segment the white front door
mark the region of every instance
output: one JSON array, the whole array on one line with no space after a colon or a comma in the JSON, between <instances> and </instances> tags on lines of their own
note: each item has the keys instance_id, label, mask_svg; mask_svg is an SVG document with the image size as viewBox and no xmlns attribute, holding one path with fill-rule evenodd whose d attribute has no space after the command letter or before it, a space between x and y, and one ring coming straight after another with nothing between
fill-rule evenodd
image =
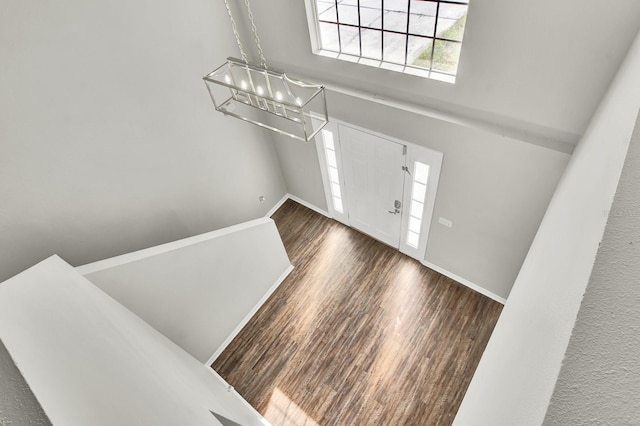
<instances>
[{"instance_id":1,"label":"white front door","mask_svg":"<svg viewBox=\"0 0 640 426\"><path fill-rule=\"evenodd\" d=\"M406 147L401 144L340 124L338 126L347 203L350 225L393 247L399 248L402 220L404 173Z\"/></svg>"}]
</instances>

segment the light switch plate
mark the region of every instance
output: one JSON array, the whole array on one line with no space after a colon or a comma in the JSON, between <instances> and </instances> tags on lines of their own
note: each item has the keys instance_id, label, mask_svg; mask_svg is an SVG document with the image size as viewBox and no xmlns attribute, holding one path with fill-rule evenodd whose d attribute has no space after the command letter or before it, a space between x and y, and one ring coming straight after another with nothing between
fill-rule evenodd
<instances>
[{"instance_id":1,"label":"light switch plate","mask_svg":"<svg viewBox=\"0 0 640 426\"><path fill-rule=\"evenodd\" d=\"M454 223L450 220L442 217L439 217L438 222L443 225L449 228L452 228L453 224Z\"/></svg>"}]
</instances>

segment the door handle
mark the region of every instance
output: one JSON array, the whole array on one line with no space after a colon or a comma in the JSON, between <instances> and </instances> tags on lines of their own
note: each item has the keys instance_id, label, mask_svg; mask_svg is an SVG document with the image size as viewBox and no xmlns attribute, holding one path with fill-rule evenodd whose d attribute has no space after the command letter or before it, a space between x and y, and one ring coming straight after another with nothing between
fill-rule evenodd
<instances>
[{"instance_id":1,"label":"door handle","mask_svg":"<svg viewBox=\"0 0 640 426\"><path fill-rule=\"evenodd\" d=\"M395 210L391 210L388 212L392 214L396 214L400 213L400 209L396 209Z\"/></svg>"}]
</instances>

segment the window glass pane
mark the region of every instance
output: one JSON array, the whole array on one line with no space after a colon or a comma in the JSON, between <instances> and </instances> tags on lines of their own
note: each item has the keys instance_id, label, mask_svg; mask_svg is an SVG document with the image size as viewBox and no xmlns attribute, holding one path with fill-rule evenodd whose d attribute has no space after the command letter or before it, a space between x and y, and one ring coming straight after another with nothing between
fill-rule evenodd
<instances>
[{"instance_id":1,"label":"window glass pane","mask_svg":"<svg viewBox=\"0 0 640 426\"><path fill-rule=\"evenodd\" d=\"M407 64L426 68L430 68L431 55L433 39L429 38L409 36L408 41Z\"/></svg>"},{"instance_id":2,"label":"window glass pane","mask_svg":"<svg viewBox=\"0 0 640 426\"><path fill-rule=\"evenodd\" d=\"M414 173L414 180L420 183L427 184L428 175L429 171L429 166L420 162L415 162Z\"/></svg>"},{"instance_id":3,"label":"window glass pane","mask_svg":"<svg viewBox=\"0 0 640 426\"><path fill-rule=\"evenodd\" d=\"M434 44L435 44L433 59L432 69L449 73L455 74L457 70L461 44L458 43L436 40Z\"/></svg>"},{"instance_id":4,"label":"window glass pane","mask_svg":"<svg viewBox=\"0 0 640 426\"><path fill-rule=\"evenodd\" d=\"M395 31L406 32L407 26L408 0L384 0L383 21L383 29Z\"/></svg>"},{"instance_id":5,"label":"window glass pane","mask_svg":"<svg viewBox=\"0 0 640 426\"><path fill-rule=\"evenodd\" d=\"M408 4L408 0L384 0L384 7L385 11L407 12Z\"/></svg>"},{"instance_id":6,"label":"window glass pane","mask_svg":"<svg viewBox=\"0 0 640 426\"><path fill-rule=\"evenodd\" d=\"M319 20L324 21L337 22L336 15L335 1L317 0L317 9Z\"/></svg>"},{"instance_id":7,"label":"window glass pane","mask_svg":"<svg viewBox=\"0 0 640 426\"><path fill-rule=\"evenodd\" d=\"M435 29L436 14L437 8L437 3L430 1L421 1L411 0L410 9L409 33L423 35L433 37Z\"/></svg>"},{"instance_id":8,"label":"window glass pane","mask_svg":"<svg viewBox=\"0 0 640 426\"><path fill-rule=\"evenodd\" d=\"M419 234L409 231L407 237L407 244L412 247L417 248L419 243Z\"/></svg>"},{"instance_id":9,"label":"window glass pane","mask_svg":"<svg viewBox=\"0 0 640 426\"><path fill-rule=\"evenodd\" d=\"M333 150L335 150L334 145L333 135L332 132L325 129L322 130L322 135L324 142L325 148Z\"/></svg>"},{"instance_id":10,"label":"window glass pane","mask_svg":"<svg viewBox=\"0 0 640 426\"><path fill-rule=\"evenodd\" d=\"M339 198L333 197L333 201L334 207L335 210L341 213L343 213L343 209L342 200Z\"/></svg>"},{"instance_id":11,"label":"window glass pane","mask_svg":"<svg viewBox=\"0 0 640 426\"><path fill-rule=\"evenodd\" d=\"M341 196L340 186L337 184L332 182L331 185L331 191L334 197L336 197L340 198Z\"/></svg>"},{"instance_id":12,"label":"window glass pane","mask_svg":"<svg viewBox=\"0 0 640 426\"><path fill-rule=\"evenodd\" d=\"M421 220L414 217L410 217L409 222L409 230L418 234L420 233L421 224Z\"/></svg>"},{"instance_id":13,"label":"window glass pane","mask_svg":"<svg viewBox=\"0 0 640 426\"><path fill-rule=\"evenodd\" d=\"M413 184L412 199L417 201L424 202L424 200L426 192L426 186L422 184L415 182Z\"/></svg>"},{"instance_id":14,"label":"window glass pane","mask_svg":"<svg viewBox=\"0 0 640 426\"><path fill-rule=\"evenodd\" d=\"M339 25L340 28L341 52L359 56L360 54L359 36L359 32L358 28L351 27Z\"/></svg>"},{"instance_id":15,"label":"window glass pane","mask_svg":"<svg viewBox=\"0 0 640 426\"><path fill-rule=\"evenodd\" d=\"M451 82L455 81L468 7L468 0L443 1L435 0L337 0L314 0L318 12L320 45L322 50L327 51L325 55L340 59L430 78ZM334 55L328 52L344 53L342 55Z\"/></svg>"},{"instance_id":16,"label":"window glass pane","mask_svg":"<svg viewBox=\"0 0 640 426\"><path fill-rule=\"evenodd\" d=\"M382 22L382 15L381 0L360 0L360 23L362 27L376 28L380 29Z\"/></svg>"},{"instance_id":17,"label":"window glass pane","mask_svg":"<svg viewBox=\"0 0 640 426\"><path fill-rule=\"evenodd\" d=\"M456 20L460 18L466 14L468 6L464 5L449 3L441 3L438 12L438 17L443 18Z\"/></svg>"},{"instance_id":18,"label":"window glass pane","mask_svg":"<svg viewBox=\"0 0 640 426\"><path fill-rule=\"evenodd\" d=\"M403 35L385 32L383 34L383 60L397 63L404 64L405 56L405 45L406 37Z\"/></svg>"},{"instance_id":19,"label":"window glass pane","mask_svg":"<svg viewBox=\"0 0 640 426\"><path fill-rule=\"evenodd\" d=\"M440 38L461 41L463 37L464 28L466 20L466 16L467 6L461 5L441 3L438 15L437 28L437 36Z\"/></svg>"},{"instance_id":20,"label":"window glass pane","mask_svg":"<svg viewBox=\"0 0 640 426\"><path fill-rule=\"evenodd\" d=\"M326 157L328 166L332 167L337 168L337 163L336 161L335 152L332 150L327 149L325 152L326 152Z\"/></svg>"},{"instance_id":21,"label":"window glass pane","mask_svg":"<svg viewBox=\"0 0 640 426\"><path fill-rule=\"evenodd\" d=\"M381 39L382 35L381 31L373 30L362 29L361 32L362 52L362 56L365 57L377 59L381 59L382 40Z\"/></svg>"},{"instance_id":22,"label":"window glass pane","mask_svg":"<svg viewBox=\"0 0 640 426\"><path fill-rule=\"evenodd\" d=\"M338 15L339 23L346 24L359 25L358 16L358 9L356 5L348 5L343 2L338 5Z\"/></svg>"},{"instance_id":23,"label":"window glass pane","mask_svg":"<svg viewBox=\"0 0 640 426\"><path fill-rule=\"evenodd\" d=\"M383 29L386 30L402 32L406 32L407 26L407 12L388 11L386 8L386 1L383 22Z\"/></svg>"},{"instance_id":24,"label":"window glass pane","mask_svg":"<svg viewBox=\"0 0 640 426\"><path fill-rule=\"evenodd\" d=\"M328 168L329 174L329 180L332 182L339 183L338 173L336 168L330 167Z\"/></svg>"},{"instance_id":25,"label":"window glass pane","mask_svg":"<svg viewBox=\"0 0 640 426\"><path fill-rule=\"evenodd\" d=\"M410 215L418 218L422 218L423 211L424 207L424 204L420 202L413 200L412 200L411 204Z\"/></svg>"},{"instance_id":26,"label":"window glass pane","mask_svg":"<svg viewBox=\"0 0 640 426\"><path fill-rule=\"evenodd\" d=\"M321 48L327 50L338 52L339 51L338 32L338 26L335 24L323 23L319 23L321 43Z\"/></svg>"},{"instance_id":27,"label":"window glass pane","mask_svg":"<svg viewBox=\"0 0 640 426\"><path fill-rule=\"evenodd\" d=\"M415 14L428 16L432 17L436 15L437 11L437 1L414 0L410 0L410 13Z\"/></svg>"}]
</instances>

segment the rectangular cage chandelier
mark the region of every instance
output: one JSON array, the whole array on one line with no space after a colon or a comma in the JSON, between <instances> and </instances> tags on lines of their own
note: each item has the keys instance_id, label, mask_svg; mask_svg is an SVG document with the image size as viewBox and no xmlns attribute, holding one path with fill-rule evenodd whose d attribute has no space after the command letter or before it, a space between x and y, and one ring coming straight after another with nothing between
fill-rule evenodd
<instances>
[{"instance_id":1,"label":"rectangular cage chandelier","mask_svg":"<svg viewBox=\"0 0 640 426\"><path fill-rule=\"evenodd\" d=\"M228 0L224 1L233 31L243 60L228 57L225 63L210 73L203 77L212 100L217 111L304 142L311 140L328 123L328 117L324 86L299 81L288 78L285 73L269 70L261 47L249 1L244 0L248 20L254 37L255 45L261 61L261 66L250 64L240 38L230 5Z\"/></svg>"},{"instance_id":2,"label":"rectangular cage chandelier","mask_svg":"<svg viewBox=\"0 0 640 426\"><path fill-rule=\"evenodd\" d=\"M203 77L216 110L228 115L307 143L325 126L328 120L324 86L299 81L288 78L284 72L278 72L237 59L229 57L225 63L210 73Z\"/></svg>"}]
</instances>

